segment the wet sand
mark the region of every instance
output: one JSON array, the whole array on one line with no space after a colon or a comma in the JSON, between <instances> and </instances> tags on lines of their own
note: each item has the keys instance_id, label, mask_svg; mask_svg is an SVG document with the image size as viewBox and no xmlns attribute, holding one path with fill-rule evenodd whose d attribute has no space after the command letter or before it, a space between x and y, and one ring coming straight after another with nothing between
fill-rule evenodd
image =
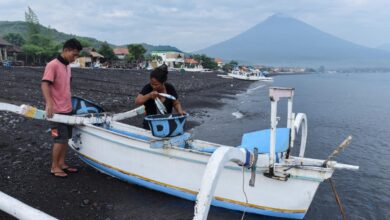
<instances>
[{"instance_id":1,"label":"wet sand","mask_svg":"<svg viewBox=\"0 0 390 220\"><path fill-rule=\"evenodd\" d=\"M112 178L95 170L82 162L73 152L69 151L67 157L68 163L79 167L80 172L76 174L70 174L67 179L55 178L50 174L51 142L47 122L27 119L11 113L0 112L0 191L14 197L59 219L192 219L194 202L181 199ZM135 96L148 81L149 75L148 71L135 70L73 69L72 91L74 95L88 99L97 103L110 112L122 112L136 107L134 103ZM233 95L245 90L251 82L225 79L218 77L216 73L189 73L169 72L168 81L175 86L183 107L190 115L187 125L187 129L197 126L209 117L207 108L218 108L223 105L222 98L234 98ZM44 109L44 104L40 89L40 82L44 68L15 68L8 70L0 69L0 102L6 102L16 104L28 104ZM242 213L213 207L209 219L239 219ZM142 116L124 121L126 123L141 126ZM14 218L0 211L0 219L12 219Z\"/></svg>"}]
</instances>

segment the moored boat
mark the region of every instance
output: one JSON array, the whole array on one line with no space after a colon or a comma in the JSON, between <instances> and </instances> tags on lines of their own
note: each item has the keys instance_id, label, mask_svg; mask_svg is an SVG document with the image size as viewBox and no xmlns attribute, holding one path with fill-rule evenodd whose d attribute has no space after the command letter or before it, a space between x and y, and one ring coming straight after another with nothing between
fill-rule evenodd
<instances>
[{"instance_id":1,"label":"moored boat","mask_svg":"<svg viewBox=\"0 0 390 220\"><path fill-rule=\"evenodd\" d=\"M228 76L229 76L236 79L254 81L273 81L273 79L274 78L265 76L260 70L250 69L244 69L234 68L229 74L228 72Z\"/></svg>"},{"instance_id":2,"label":"moored boat","mask_svg":"<svg viewBox=\"0 0 390 220\"><path fill-rule=\"evenodd\" d=\"M113 115L98 115L65 116L57 115L51 119L75 125L73 138L69 141L70 145L83 161L102 172L125 181L186 199L197 201L195 211L194 219L204 219L208 216L209 204L230 209L271 216L301 219L305 216L320 183L331 177L335 169L344 169L357 170L356 166L341 164L334 161L305 158L307 123L306 115L302 113L294 114L292 110L294 90L283 88L270 88L271 108L271 128L244 134L240 146L236 147L222 145L205 141L192 139L190 133L185 133L172 137L156 137L149 131L119 122L117 120L141 114L141 108L125 113ZM45 119L44 112L37 110L33 111L25 106L21 107L0 103L0 110L6 110L34 118ZM277 128L277 104L280 98L288 98L288 116L286 128ZM294 146L295 137L300 129L302 134L299 155L295 156L290 155L290 151ZM162 122L159 132L173 129Z\"/></svg>"}]
</instances>

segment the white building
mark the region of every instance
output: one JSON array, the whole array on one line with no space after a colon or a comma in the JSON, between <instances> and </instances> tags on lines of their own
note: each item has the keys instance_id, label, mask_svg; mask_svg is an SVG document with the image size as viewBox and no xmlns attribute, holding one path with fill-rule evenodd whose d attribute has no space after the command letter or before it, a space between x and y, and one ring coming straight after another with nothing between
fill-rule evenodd
<instances>
[{"instance_id":1,"label":"white building","mask_svg":"<svg viewBox=\"0 0 390 220\"><path fill-rule=\"evenodd\" d=\"M184 53L179 51L152 51L151 54L153 56L157 56L161 57L161 64L164 63L169 67L171 68L175 68L175 66L182 65L184 62Z\"/></svg>"}]
</instances>

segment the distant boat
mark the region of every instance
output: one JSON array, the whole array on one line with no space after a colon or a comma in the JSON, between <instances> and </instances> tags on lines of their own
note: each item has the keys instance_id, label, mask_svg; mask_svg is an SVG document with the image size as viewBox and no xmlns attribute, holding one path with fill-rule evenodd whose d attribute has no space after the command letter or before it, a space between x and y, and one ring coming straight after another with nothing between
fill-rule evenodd
<instances>
[{"instance_id":1,"label":"distant boat","mask_svg":"<svg viewBox=\"0 0 390 220\"><path fill-rule=\"evenodd\" d=\"M254 81L273 81L273 78L264 76L262 72L258 70L245 70L235 69L228 73L228 77L229 76L236 79Z\"/></svg>"},{"instance_id":2,"label":"distant boat","mask_svg":"<svg viewBox=\"0 0 390 220\"><path fill-rule=\"evenodd\" d=\"M206 70L202 67L198 67L190 68L186 67L181 69L187 72L203 72Z\"/></svg>"}]
</instances>

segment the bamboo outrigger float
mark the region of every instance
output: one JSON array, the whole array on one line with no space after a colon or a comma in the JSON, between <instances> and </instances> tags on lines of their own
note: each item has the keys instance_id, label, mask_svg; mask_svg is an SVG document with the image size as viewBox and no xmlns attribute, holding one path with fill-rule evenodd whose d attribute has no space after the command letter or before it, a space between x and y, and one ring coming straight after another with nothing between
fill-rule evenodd
<instances>
[{"instance_id":1,"label":"bamboo outrigger float","mask_svg":"<svg viewBox=\"0 0 390 220\"><path fill-rule=\"evenodd\" d=\"M196 201L194 213L194 219L207 219L210 205L252 213L271 216L301 219L305 216L320 183L331 177L336 169L358 170L358 166L342 164L335 161L304 158L307 134L307 122L306 115L302 113L296 114L292 112L294 89L289 88L270 88L271 112L271 129L252 132L244 134L241 145L237 147L226 146L214 143L192 139L190 133L168 138L154 137L149 131L116 121L143 113L143 106L125 113L111 115L103 113L74 116L55 115L52 119L46 119L44 111L26 106L16 106L0 102L0 110L14 112L28 117L60 122L74 125L73 137L69 142L70 147L75 151L84 162L102 172L125 181L186 199ZM282 98L288 98L287 128L278 128L277 103ZM297 133L301 128L301 144L298 157L290 155Z\"/></svg>"}]
</instances>

